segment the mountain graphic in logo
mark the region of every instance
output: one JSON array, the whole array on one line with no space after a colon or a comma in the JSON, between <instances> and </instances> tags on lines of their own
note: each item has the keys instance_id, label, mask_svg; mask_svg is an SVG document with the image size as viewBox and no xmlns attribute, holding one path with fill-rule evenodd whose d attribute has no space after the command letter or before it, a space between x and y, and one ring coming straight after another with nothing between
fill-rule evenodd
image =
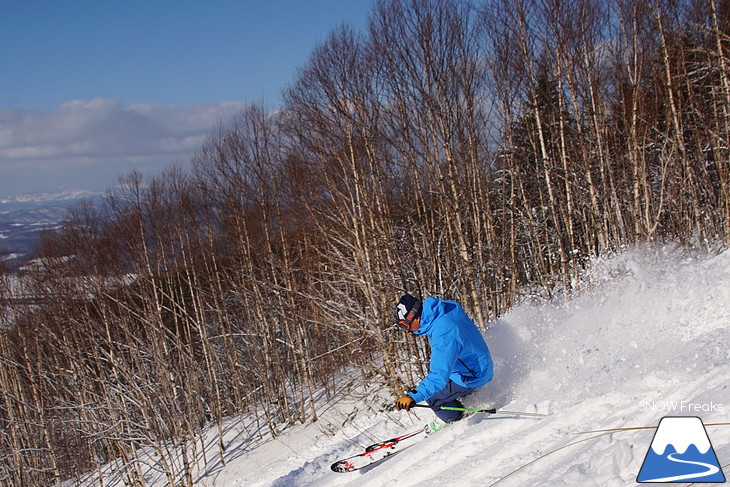
<instances>
[{"instance_id":1,"label":"mountain graphic in logo","mask_svg":"<svg viewBox=\"0 0 730 487\"><path fill-rule=\"evenodd\" d=\"M726 480L711 444L701 419L697 417L664 417L660 422L637 478L637 482L653 482L662 483L685 482L689 481L699 483L722 483Z\"/></svg>"}]
</instances>

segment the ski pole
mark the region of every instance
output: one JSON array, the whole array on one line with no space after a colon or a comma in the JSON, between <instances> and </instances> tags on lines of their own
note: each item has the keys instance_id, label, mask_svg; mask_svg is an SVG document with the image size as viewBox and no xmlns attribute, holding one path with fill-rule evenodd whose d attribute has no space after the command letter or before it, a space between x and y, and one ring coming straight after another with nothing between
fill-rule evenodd
<instances>
[{"instance_id":1,"label":"ski pole","mask_svg":"<svg viewBox=\"0 0 730 487\"><path fill-rule=\"evenodd\" d=\"M507 414L538 417L544 417L548 416L547 414L523 412L500 410L495 409L497 408L485 409L475 408L440 406L435 406L420 404L415 404L411 407L418 407L439 410L467 411L494 414Z\"/></svg>"}]
</instances>

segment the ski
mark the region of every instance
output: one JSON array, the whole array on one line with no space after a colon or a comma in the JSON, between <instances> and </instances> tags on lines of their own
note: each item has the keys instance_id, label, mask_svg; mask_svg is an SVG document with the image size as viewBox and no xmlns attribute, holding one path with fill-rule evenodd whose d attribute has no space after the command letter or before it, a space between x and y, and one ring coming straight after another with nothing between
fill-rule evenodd
<instances>
[{"instance_id":1,"label":"ski","mask_svg":"<svg viewBox=\"0 0 730 487\"><path fill-rule=\"evenodd\" d=\"M423 437L427 436L424 428L378 443L369 446L362 453L334 462L331 466L331 470L338 473L344 473L359 470L380 461L405 449L411 446Z\"/></svg>"},{"instance_id":2,"label":"ski","mask_svg":"<svg viewBox=\"0 0 730 487\"><path fill-rule=\"evenodd\" d=\"M423 428L367 447L364 452L334 462L331 466L331 470L338 473L342 473L356 471L380 461L407 448L416 442L429 434L439 430L447 425L441 421L438 427L439 422L433 422L428 424ZM547 414L491 409L457 407L435 406L415 404L414 407L460 411L467 413L483 413L516 416L546 417Z\"/></svg>"}]
</instances>

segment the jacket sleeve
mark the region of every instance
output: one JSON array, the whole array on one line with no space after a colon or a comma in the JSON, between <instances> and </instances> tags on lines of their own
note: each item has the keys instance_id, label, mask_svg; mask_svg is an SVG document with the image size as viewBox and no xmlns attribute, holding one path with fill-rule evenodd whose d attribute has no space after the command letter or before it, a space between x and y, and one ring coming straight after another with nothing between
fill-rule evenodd
<instances>
[{"instance_id":1,"label":"jacket sleeve","mask_svg":"<svg viewBox=\"0 0 730 487\"><path fill-rule=\"evenodd\" d=\"M431 344L431 353L429 373L417 387L413 390L408 392L415 402L421 402L428 399L447 385L457 359L461 350L461 346L459 341L449 334L434 337Z\"/></svg>"}]
</instances>

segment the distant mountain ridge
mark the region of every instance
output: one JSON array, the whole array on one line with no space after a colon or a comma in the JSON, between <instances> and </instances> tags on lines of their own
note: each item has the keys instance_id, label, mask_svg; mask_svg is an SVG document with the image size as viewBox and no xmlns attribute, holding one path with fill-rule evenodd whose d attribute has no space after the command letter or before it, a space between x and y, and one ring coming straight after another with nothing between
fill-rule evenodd
<instances>
[{"instance_id":1,"label":"distant mountain ridge","mask_svg":"<svg viewBox=\"0 0 730 487\"><path fill-rule=\"evenodd\" d=\"M82 189L63 188L58 190L46 190L30 193L26 193L0 198L0 205L33 204L58 203L71 201L75 202L85 198L103 197L103 193ZM3 211L2 205L0 211Z\"/></svg>"},{"instance_id":2,"label":"distant mountain ridge","mask_svg":"<svg viewBox=\"0 0 730 487\"><path fill-rule=\"evenodd\" d=\"M57 228L61 225L70 208L84 200L97 200L103 198L103 193L80 189L65 188L60 190L35 192L0 198L0 260L14 267L24 261L37 245L42 231Z\"/></svg>"}]
</instances>

